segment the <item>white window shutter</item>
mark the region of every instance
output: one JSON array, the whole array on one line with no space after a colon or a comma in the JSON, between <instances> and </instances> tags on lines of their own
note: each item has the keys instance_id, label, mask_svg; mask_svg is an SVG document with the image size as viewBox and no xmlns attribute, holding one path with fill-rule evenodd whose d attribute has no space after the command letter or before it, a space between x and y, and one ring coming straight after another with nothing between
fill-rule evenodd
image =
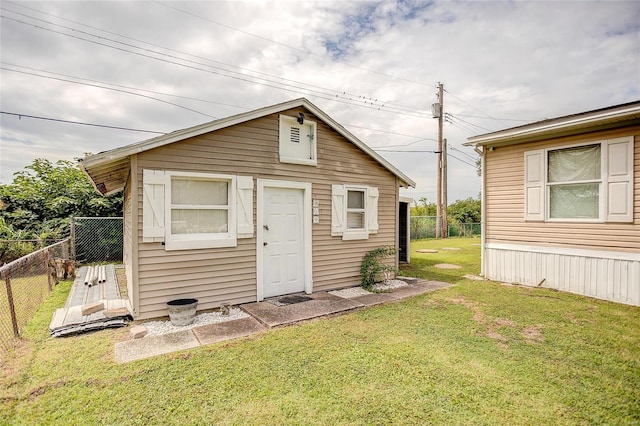
<instances>
[{"instance_id":1,"label":"white window shutter","mask_svg":"<svg viewBox=\"0 0 640 426\"><path fill-rule=\"evenodd\" d=\"M332 185L332 209L331 232L331 236L342 236L346 228L346 190L344 185Z\"/></svg>"},{"instance_id":2,"label":"white window shutter","mask_svg":"<svg viewBox=\"0 0 640 426\"><path fill-rule=\"evenodd\" d=\"M143 242L163 242L165 237L165 195L166 177L164 171L148 170L143 170Z\"/></svg>"},{"instance_id":3,"label":"white window shutter","mask_svg":"<svg viewBox=\"0 0 640 426\"><path fill-rule=\"evenodd\" d=\"M525 220L532 221L543 221L545 216L545 179L544 175L545 165L545 155L544 150L534 150L525 152Z\"/></svg>"},{"instance_id":4,"label":"white window shutter","mask_svg":"<svg viewBox=\"0 0 640 426\"><path fill-rule=\"evenodd\" d=\"M377 233L379 227L378 222L378 207L379 191L377 187L369 187L367 191L367 195L366 214L368 225L368 229L369 233Z\"/></svg>"},{"instance_id":5,"label":"white window shutter","mask_svg":"<svg viewBox=\"0 0 640 426\"><path fill-rule=\"evenodd\" d=\"M633 137L619 139L609 140L606 144L607 166L607 181L606 222L633 222Z\"/></svg>"},{"instance_id":6,"label":"white window shutter","mask_svg":"<svg viewBox=\"0 0 640 426\"><path fill-rule=\"evenodd\" d=\"M237 209L237 234L238 238L251 238L254 236L253 213L253 178L250 176L237 176L237 195L236 199Z\"/></svg>"}]
</instances>

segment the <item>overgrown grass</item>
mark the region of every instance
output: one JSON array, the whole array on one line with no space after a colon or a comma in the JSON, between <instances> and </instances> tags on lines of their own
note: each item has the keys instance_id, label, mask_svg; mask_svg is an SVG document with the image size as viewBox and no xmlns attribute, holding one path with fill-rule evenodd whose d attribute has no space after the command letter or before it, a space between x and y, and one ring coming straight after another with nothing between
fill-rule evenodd
<instances>
[{"instance_id":1,"label":"overgrown grass","mask_svg":"<svg viewBox=\"0 0 640 426\"><path fill-rule=\"evenodd\" d=\"M404 274L456 282L451 288L396 303L264 333L252 337L121 365L113 363L113 344L126 336L127 330L107 330L73 338L49 339L46 328L54 308L62 304L69 285L58 286L27 329L22 353L6 365L0 389L2 400L0 423L23 424L392 424L637 424L640 420L640 309L542 289L533 289L462 279L465 273L478 274L478 240L418 241L412 247L435 247L439 244L463 249L413 256L411 266ZM433 263L463 264L463 270L435 270Z\"/></svg>"}]
</instances>

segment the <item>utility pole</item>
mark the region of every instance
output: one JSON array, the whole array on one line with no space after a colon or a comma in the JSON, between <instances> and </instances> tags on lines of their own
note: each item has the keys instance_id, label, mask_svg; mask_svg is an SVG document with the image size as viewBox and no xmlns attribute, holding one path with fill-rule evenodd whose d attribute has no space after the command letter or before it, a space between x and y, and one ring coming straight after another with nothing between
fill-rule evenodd
<instances>
[{"instance_id":1,"label":"utility pole","mask_svg":"<svg viewBox=\"0 0 640 426\"><path fill-rule=\"evenodd\" d=\"M443 85L440 81L438 84L438 141L437 152L437 196L436 205L437 209L436 218L436 238L443 238L442 227L442 170L443 137L442 139L444 113L443 108Z\"/></svg>"},{"instance_id":2,"label":"utility pole","mask_svg":"<svg viewBox=\"0 0 640 426\"><path fill-rule=\"evenodd\" d=\"M447 140L446 137L443 141L442 179L442 234L443 238L448 238L448 227L447 210L448 208L447 195Z\"/></svg>"}]
</instances>

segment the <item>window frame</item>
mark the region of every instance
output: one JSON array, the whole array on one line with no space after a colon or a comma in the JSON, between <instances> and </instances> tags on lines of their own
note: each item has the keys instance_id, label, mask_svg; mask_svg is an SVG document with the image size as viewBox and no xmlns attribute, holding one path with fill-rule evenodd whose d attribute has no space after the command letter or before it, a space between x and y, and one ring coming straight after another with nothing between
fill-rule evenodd
<instances>
[{"instance_id":1,"label":"window frame","mask_svg":"<svg viewBox=\"0 0 640 426\"><path fill-rule=\"evenodd\" d=\"M165 206L165 250L183 250L207 248L229 247L233 247L237 246L237 219L236 192L237 184L235 175L186 172L166 171L166 193L164 202ZM173 234L172 229L171 216L172 210L181 205L172 203L172 186L174 180L191 180L224 182L228 182L227 201L227 205L211 205L212 210L227 210L227 232L211 233L183 234Z\"/></svg>"},{"instance_id":2,"label":"window frame","mask_svg":"<svg viewBox=\"0 0 640 426\"><path fill-rule=\"evenodd\" d=\"M585 142L544 149L544 172L545 222L568 223L605 223L606 194L605 192L607 171L606 146L606 140L598 140L596 141ZM575 181L557 182L549 182L549 153L553 151L560 151L568 149L584 147L598 145L600 146L600 178ZM598 190L598 218L551 218L551 187L575 184L587 184L589 183L596 183L599 185Z\"/></svg>"},{"instance_id":3,"label":"window frame","mask_svg":"<svg viewBox=\"0 0 640 426\"><path fill-rule=\"evenodd\" d=\"M367 187L361 187L359 188L355 187L345 187L345 198L346 196L345 205L345 217L346 221L345 226L346 231L367 231L367 205ZM350 208L348 204L349 204L349 192L357 192L362 194L362 208ZM361 213L362 217L363 227L353 228L349 227L349 213Z\"/></svg>"},{"instance_id":4,"label":"window frame","mask_svg":"<svg viewBox=\"0 0 640 426\"><path fill-rule=\"evenodd\" d=\"M584 140L578 143L553 146L549 145L545 148L532 149L524 151L524 218L525 222L596 223L634 223L634 177L635 138L632 134L620 137L591 139ZM575 218L550 218L549 212L550 208L547 186L548 180L548 152L565 148L578 147L596 144L600 144L601 150L601 174L602 184L599 194L599 219Z\"/></svg>"}]
</instances>

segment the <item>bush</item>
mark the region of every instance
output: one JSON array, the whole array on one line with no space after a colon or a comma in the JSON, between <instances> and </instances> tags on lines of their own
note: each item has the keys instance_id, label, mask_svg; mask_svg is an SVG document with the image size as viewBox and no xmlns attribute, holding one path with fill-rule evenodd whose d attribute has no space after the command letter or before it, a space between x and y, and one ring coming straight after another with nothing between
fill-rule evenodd
<instances>
[{"instance_id":1,"label":"bush","mask_svg":"<svg viewBox=\"0 0 640 426\"><path fill-rule=\"evenodd\" d=\"M396 248L388 246L381 246L367 253L364 257L361 266L361 284L364 289L369 290L377 283L381 282L385 279L384 275L387 273L396 272L396 268L382 263L381 260L390 257L396 253Z\"/></svg>"}]
</instances>

